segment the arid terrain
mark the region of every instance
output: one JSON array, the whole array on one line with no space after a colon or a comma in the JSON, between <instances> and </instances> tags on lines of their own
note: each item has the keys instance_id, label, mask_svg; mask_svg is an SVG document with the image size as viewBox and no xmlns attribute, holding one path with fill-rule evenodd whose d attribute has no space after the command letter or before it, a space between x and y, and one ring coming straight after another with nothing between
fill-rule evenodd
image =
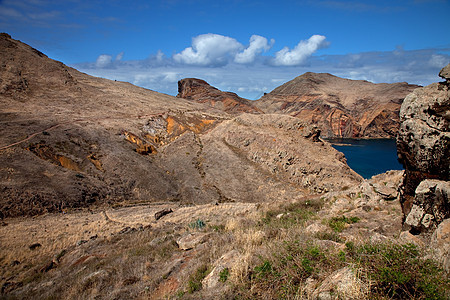
<instances>
[{"instance_id":1,"label":"arid terrain","mask_svg":"<svg viewBox=\"0 0 450 300\"><path fill-rule=\"evenodd\" d=\"M407 167L405 171L390 171L366 180L349 168L343 155L320 137L321 124L288 112L276 113L261 105L219 91L194 79L182 81L180 94L187 99L165 95L126 83L91 77L54 60L5 34L0 34L0 96L2 133L0 137L0 297L6 299L358 299L376 298L445 299L448 295L448 217L445 213L448 177L440 177L443 192L434 200L444 204L444 217L427 222L428 230L422 235L404 220L413 203L427 198L403 193L416 166ZM199 83L209 100L201 100L182 92ZM446 109L449 82L435 85ZM401 92L386 96L386 106L402 103ZM441 127L440 144L448 137L448 122ZM403 145L403 153L412 153L413 146ZM411 86L400 84L404 94ZM442 154L449 153L444 144ZM326 76L309 74L302 77Z\"/></svg>"}]
</instances>

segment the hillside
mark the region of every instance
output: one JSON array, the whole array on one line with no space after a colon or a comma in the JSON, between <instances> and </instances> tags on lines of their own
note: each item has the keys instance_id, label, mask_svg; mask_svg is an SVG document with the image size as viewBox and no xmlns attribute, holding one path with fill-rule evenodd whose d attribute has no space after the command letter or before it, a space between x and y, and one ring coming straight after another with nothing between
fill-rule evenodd
<instances>
[{"instance_id":1,"label":"hillside","mask_svg":"<svg viewBox=\"0 0 450 300\"><path fill-rule=\"evenodd\" d=\"M215 108L220 109L229 113L263 113L259 109L255 107L252 101L240 97L236 94L231 92L224 92L210 85L204 80L193 78L186 78L178 81L178 98L183 98L201 103L205 103Z\"/></svg>"},{"instance_id":2,"label":"hillside","mask_svg":"<svg viewBox=\"0 0 450 300\"><path fill-rule=\"evenodd\" d=\"M329 138L341 137L352 138L395 138L399 128L399 112L401 104L406 95L419 86L404 83L382 84L374 84L366 81L345 79L337 77L327 73L314 73L308 72L278 87L255 102L255 106L267 113L282 113L297 117L306 122L317 125L321 131L321 136Z\"/></svg>"},{"instance_id":3,"label":"hillside","mask_svg":"<svg viewBox=\"0 0 450 300\"><path fill-rule=\"evenodd\" d=\"M0 216L20 216L65 211L70 208L94 206L123 202L130 203L171 201L182 204L195 204L228 201L260 202L271 201L275 198L294 199L309 193L321 192L360 181L361 177L349 168L341 154L330 146L314 139L314 129L296 119L285 116L243 115L237 118L209 106L143 89L130 84L91 77L50 59L37 50L2 34L0 38L1 56L0 93L2 132L0 139ZM328 173L342 174L339 178L327 178Z\"/></svg>"},{"instance_id":4,"label":"hillside","mask_svg":"<svg viewBox=\"0 0 450 300\"><path fill-rule=\"evenodd\" d=\"M389 171L365 181L347 166L344 155L319 138L319 128L298 118L281 114L229 114L206 103L172 97L124 83L91 77L50 59L40 52L4 34L0 34L0 109L2 130L0 139L0 299L7 299L382 299L386 298L447 299L450 288L448 277L448 218L441 223L431 238L402 230L404 216L399 198L399 186L405 177L403 171ZM420 128L411 127L412 134L421 134ZM439 92L448 96L448 84ZM436 113L432 108L425 113Z\"/></svg>"}]
</instances>

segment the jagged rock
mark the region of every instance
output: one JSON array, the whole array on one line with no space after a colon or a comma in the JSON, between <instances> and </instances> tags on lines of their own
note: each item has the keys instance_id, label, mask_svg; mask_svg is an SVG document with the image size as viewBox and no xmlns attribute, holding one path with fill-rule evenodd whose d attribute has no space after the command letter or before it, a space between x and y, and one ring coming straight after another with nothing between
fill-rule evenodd
<instances>
[{"instance_id":1,"label":"jagged rock","mask_svg":"<svg viewBox=\"0 0 450 300\"><path fill-rule=\"evenodd\" d=\"M170 208L166 208L166 209L161 210L155 213L154 218L155 216L155 220L158 220L164 216L173 212L174 211Z\"/></svg>"},{"instance_id":2,"label":"jagged rock","mask_svg":"<svg viewBox=\"0 0 450 300\"><path fill-rule=\"evenodd\" d=\"M450 196L450 181L430 180L429 179L421 182L416 189L413 205L410 212L406 217L405 223L412 226L417 230L424 231L427 229L435 229L439 223L450 216L450 212L449 208L450 204L449 200Z\"/></svg>"},{"instance_id":3,"label":"jagged rock","mask_svg":"<svg viewBox=\"0 0 450 300\"><path fill-rule=\"evenodd\" d=\"M450 81L450 64L449 64L446 66L440 71L439 76L442 78L446 79L447 83Z\"/></svg>"},{"instance_id":4,"label":"jagged rock","mask_svg":"<svg viewBox=\"0 0 450 300\"><path fill-rule=\"evenodd\" d=\"M214 262L212 271L202 280L202 285L204 289L212 288L216 288L220 281L220 273L227 269L228 269L230 273L233 266L240 258L240 253L236 250L232 250L223 255L219 259Z\"/></svg>"},{"instance_id":5,"label":"jagged rock","mask_svg":"<svg viewBox=\"0 0 450 300\"><path fill-rule=\"evenodd\" d=\"M431 240L430 248L433 249L433 258L440 262L443 267L447 272L450 271L450 219L447 219L440 223L438 227L432 235Z\"/></svg>"},{"instance_id":6,"label":"jagged rock","mask_svg":"<svg viewBox=\"0 0 450 300\"><path fill-rule=\"evenodd\" d=\"M418 86L405 83L383 84L375 84L365 81L344 79L325 73L314 73L308 72L282 85L253 103L265 113L280 113L292 115L318 127L321 132L322 137L348 137L352 138L359 137L377 137L392 138L396 136L399 125L399 110L404 97Z\"/></svg>"},{"instance_id":7,"label":"jagged rock","mask_svg":"<svg viewBox=\"0 0 450 300\"><path fill-rule=\"evenodd\" d=\"M419 198L415 198L418 186L424 179L434 179L446 181L450 181L450 134L449 130L450 118L450 95L448 83L434 83L423 88L417 89L406 97L402 105L400 113L401 123L397 140L397 148L400 161L405 168L405 174L401 189L400 199L405 220L407 225L412 225L414 230L425 231L429 229L435 230L435 226L425 226L422 222L429 224L431 217L438 218L433 221L436 225L445 218L449 217L449 209L448 202L440 208L439 217L431 214L427 201L436 202L436 197L429 197L430 192L423 190L428 188L424 185L419 191Z\"/></svg>"},{"instance_id":8,"label":"jagged rock","mask_svg":"<svg viewBox=\"0 0 450 300\"><path fill-rule=\"evenodd\" d=\"M181 250L188 250L194 248L198 245L204 243L207 239L209 235L208 233L196 232L194 233L190 233L181 237L181 238L176 241L176 242Z\"/></svg>"},{"instance_id":9,"label":"jagged rock","mask_svg":"<svg viewBox=\"0 0 450 300\"><path fill-rule=\"evenodd\" d=\"M311 234L313 235L321 232L325 232L329 230L329 227L325 225L318 223L313 223L306 227L304 231L305 231L305 233Z\"/></svg>"}]
</instances>

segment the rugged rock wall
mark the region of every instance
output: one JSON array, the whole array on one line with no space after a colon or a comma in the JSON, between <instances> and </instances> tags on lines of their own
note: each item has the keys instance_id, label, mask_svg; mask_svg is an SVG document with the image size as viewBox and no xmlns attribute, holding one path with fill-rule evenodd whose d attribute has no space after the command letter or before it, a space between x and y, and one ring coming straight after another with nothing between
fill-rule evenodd
<instances>
[{"instance_id":1,"label":"rugged rock wall","mask_svg":"<svg viewBox=\"0 0 450 300\"><path fill-rule=\"evenodd\" d=\"M399 110L404 97L419 86L406 84L408 83L376 84L361 80L352 80L341 78L325 73L314 73L308 72L282 85L255 102L256 106L266 113L282 113L297 117L306 122L317 125L321 131L321 136L330 138L337 137L360 138L395 138L399 127Z\"/></svg>"},{"instance_id":2,"label":"rugged rock wall","mask_svg":"<svg viewBox=\"0 0 450 300\"><path fill-rule=\"evenodd\" d=\"M251 101L240 97L236 94L231 92L223 92L214 87L213 87L203 80L194 78L187 78L179 81L178 84L178 93L177 97L195 101L201 103L206 103L211 106L225 111L229 113L241 113L245 112L250 113L261 113L263 112L254 106Z\"/></svg>"},{"instance_id":3,"label":"rugged rock wall","mask_svg":"<svg viewBox=\"0 0 450 300\"><path fill-rule=\"evenodd\" d=\"M397 147L399 158L405 168L405 175L401 191L401 199L402 207L405 218L405 227L411 227L410 232L414 234L434 231L441 222L450 216L449 202L450 188L449 180L450 174L450 134L449 130L450 118L450 94L449 89L450 81L449 64L439 73L445 80L444 82L434 83L423 88L417 89L406 97L402 105L400 113L401 123L397 139Z\"/></svg>"}]
</instances>

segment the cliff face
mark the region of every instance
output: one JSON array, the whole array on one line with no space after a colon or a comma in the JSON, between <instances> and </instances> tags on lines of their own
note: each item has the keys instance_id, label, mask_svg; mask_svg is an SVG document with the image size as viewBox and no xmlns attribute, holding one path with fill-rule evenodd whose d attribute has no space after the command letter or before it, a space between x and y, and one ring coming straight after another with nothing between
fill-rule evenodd
<instances>
[{"instance_id":1,"label":"cliff face","mask_svg":"<svg viewBox=\"0 0 450 300\"><path fill-rule=\"evenodd\" d=\"M312 73L308 72L282 85L255 102L255 106L267 113L282 113L297 117L311 124L316 124L321 131L321 136L328 138L337 137L360 138L394 138L397 134L399 123L399 111L403 98L418 86L405 83L383 84L375 84L365 81L344 79L325 73Z\"/></svg>"},{"instance_id":2,"label":"cliff face","mask_svg":"<svg viewBox=\"0 0 450 300\"><path fill-rule=\"evenodd\" d=\"M205 103L212 107L222 110L229 113L261 113L263 112L254 106L251 101L240 97L234 93L221 91L216 88L211 86L204 80L193 78L187 78L179 81L178 84L178 93L177 97L195 101L199 103Z\"/></svg>"},{"instance_id":3,"label":"cliff face","mask_svg":"<svg viewBox=\"0 0 450 300\"><path fill-rule=\"evenodd\" d=\"M314 194L358 183L362 179L347 166L342 154L327 144L318 141L316 129L293 117L272 115L244 114L236 118L227 113L193 101L161 94L122 82L117 82L89 76L50 59L40 52L2 33L0 37L0 118L2 129L0 136L0 218L63 211L73 208L136 202L169 202L184 204L193 204L223 202L269 202L282 199L291 201L309 194ZM232 110L257 110L238 103L229 106ZM216 102L225 105L228 100Z\"/></svg>"},{"instance_id":4,"label":"cliff face","mask_svg":"<svg viewBox=\"0 0 450 300\"><path fill-rule=\"evenodd\" d=\"M405 225L410 227L412 233L431 232L441 223L450 216L450 129L450 77L449 73L450 64L439 73L445 80L444 82L434 83L423 88L417 89L406 97L402 105L400 113L401 123L397 140L397 147L400 160L405 168L405 175L401 192L401 199L402 207L405 218Z\"/></svg>"}]
</instances>

